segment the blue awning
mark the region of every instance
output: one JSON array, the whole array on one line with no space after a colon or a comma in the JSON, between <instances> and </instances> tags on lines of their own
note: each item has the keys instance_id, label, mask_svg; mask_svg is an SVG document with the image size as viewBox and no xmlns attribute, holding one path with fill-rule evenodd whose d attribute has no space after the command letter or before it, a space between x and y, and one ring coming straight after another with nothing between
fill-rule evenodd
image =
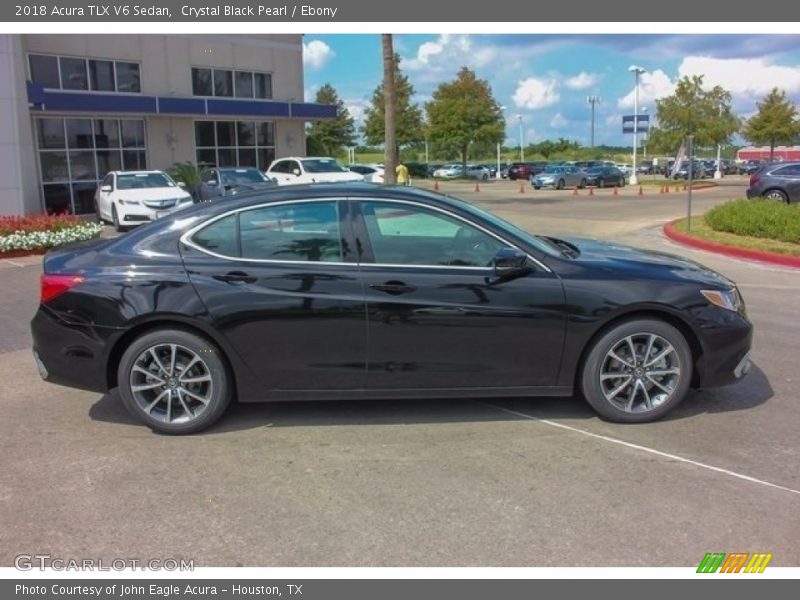
<instances>
[{"instance_id":1,"label":"blue awning","mask_svg":"<svg viewBox=\"0 0 800 600\"><path fill-rule=\"evenodd\" d=\"M328 105L298 102L283 102L271 100L137 95L44 89L40 84L28 81L27 86L28 101L34 111L41 112L50 112L63 111L83 113L103 113L149 115L204 116L219 117L223 116L236 117L293 118L308 120L319 120L336 118L336 105Z\"/></svg>"}]
</instances>

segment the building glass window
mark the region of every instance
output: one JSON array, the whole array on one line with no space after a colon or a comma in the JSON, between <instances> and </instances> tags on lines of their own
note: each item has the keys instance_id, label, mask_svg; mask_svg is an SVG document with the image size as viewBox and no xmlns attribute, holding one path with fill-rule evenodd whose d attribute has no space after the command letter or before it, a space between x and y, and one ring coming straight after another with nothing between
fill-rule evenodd
<instances>
[{"instance_id":1,"label":"building glass window","mask_svg":"<svg viewBox=\"0 0 800 600\"><path fill-rule=\"evenodd\" d=\"M267 169L275 156L274 139L275 124L271 122L241 121L195 121L195 132L196 159L198 163L222 167L231 166L254 167L263 171Z\"/></svg>"},{"instance_id":2,"label":"building glass window","mask_svg":"<svg viewBox=\"0 0 800 600\"><path fill-rule=\"evenodd\" d=\"M114 66L113 61L101 60L89 60L89 70L90 86L93 91L107 91L111 92L115 91Z\"/></svg>"},{"instance_id":3,"label":"building glass window","mask_svg":"<svg viewBox=\"0 0 800 600\"><path fill-rule=\"evenodd\" d=\"M86 60L81 58L74 58L60 57L59 60L61 76L61 85L62 89L73 90L88 90L88 81Z\"/></svg>"},{"instance_id":4,"label":"building glass window","mask_svg":"<svg viewBox=\"0 0 800 600\"><path fill-rule=\"evenodd\" d=\"M54 56L32 54L28 55L31 81L47 89L86 90L105 92L141 93L140 68L139 63L77 57Z\"/></svg>"},{"instance_id":5,"label":"building glass window","mask_svg":"<svg viewBox=\"0 0 800 600\"><path fill-rule=\"evenodd\" d=\"M30 62L30 66L31 80L41 85L45 88L60 88L59 70L57 57L41 55L32 55L29 56Z\"/></svg>"},{"instance_id":6,"label":"building glass window","mask_svg":"<svg viewBox=\"0 0 800 600\"><path fill-rule=\"evenodd\" d=\"M106 119L36 118L36 134L45 210L49 213L70 212L76 214L90 213L94 211L94 192L99 182L109 171L124 169L147 169L145 130L144 120L138 119Z\"/></svg>"},{"instance_id":7,"label":"building glass window","mask_svg":"<svg viewBox=\"0 0 800 600\"><path fill-rule=\"evenodd\" d=\"M267 99L272 99L272 77L269 73L246 71L193 67L191 71L192 83L192 93L196 96L210 96Z\"/></svg>"}]
</instances>

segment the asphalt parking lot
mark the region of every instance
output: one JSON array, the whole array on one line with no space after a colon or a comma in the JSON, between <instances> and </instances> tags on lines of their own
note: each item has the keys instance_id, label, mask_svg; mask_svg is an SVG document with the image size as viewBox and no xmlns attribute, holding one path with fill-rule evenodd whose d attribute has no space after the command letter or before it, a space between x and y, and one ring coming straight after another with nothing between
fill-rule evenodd
<instances>
[{"instance_id":1,"label":"asphalt parking lot","mask_svg":"<svg viewBox=\"0 0 800 600\"><path fill-rule=\"evenodd\" d=\"M28 324L38 301L39 258L0 260L0 405L4 417L0 421L0 566L11 566L16 554L46 553L64 558L191 558L202 566L696 566L706 552L772 552L774 566L800 566L800 403L798 399L800 336L798 313L800 272L730 259L676 246L661 236L660 225L685 213L685 193L659 194L655 187L639 197L635 190L586 192L518 192L519 183L489 182L476 193L470 183L449 183L445 188L535 232L596 237L684 255L713 267L739 283L756 329L752 371L739 386L694 393L664 421L639 426L603 423L580 399L549 399L296 403L234 406L220 424L203 434L179 438L155 435L128 417L115 393L104 396L49 385L40 380L31 356ZM720 188L695 192L695 212L744 192L742 180L736 178Z\"/></svg>"}]
</instances>

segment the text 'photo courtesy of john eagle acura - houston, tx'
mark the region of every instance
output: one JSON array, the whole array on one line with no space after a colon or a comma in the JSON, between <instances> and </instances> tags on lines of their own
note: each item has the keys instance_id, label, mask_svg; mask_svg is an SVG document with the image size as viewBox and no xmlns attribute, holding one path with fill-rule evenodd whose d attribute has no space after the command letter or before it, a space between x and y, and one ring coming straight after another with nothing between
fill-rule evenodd
<instances>
[{"instance_id":1,"label":"text 'photo courtesy of john eagle acura - houston, tx'","mask_svg":"<svg viewBox=\"0 0 800 600\"><path fill-rule=\"evenodd\" d=\"M460 200L411 188L350 182L276 187L232 196L224 202L199 203L141 226L120 237L81 242L52 250L44 257L40 306L31 324L36 362L44 380L100 393L116 389L128 410L151 429L172 434L198 432L218 420L231 402L339 399L471 398L581 395L605 420L642 423L663 417L692 389L733 383L748 373L752 330L741 296L732 281L688 259L585 239L563 239L534 235Z\"/></svg>"}]
</instances>

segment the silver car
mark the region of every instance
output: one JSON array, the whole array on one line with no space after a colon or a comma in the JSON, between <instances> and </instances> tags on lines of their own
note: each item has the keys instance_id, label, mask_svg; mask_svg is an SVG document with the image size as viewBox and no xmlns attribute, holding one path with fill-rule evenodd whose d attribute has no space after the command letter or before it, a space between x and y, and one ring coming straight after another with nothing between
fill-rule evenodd
<instances>
[{"instance_id":1,"label":"silver car","mask_svg":"<svg viewBox=\"0 0 800 600\"><path fill-rule=\"evenodd\" d=\"M560 189L577 187L582 188L586 187L586 173L581 169L572 165L552 165L547 167L544 171L530 178L530 182L534 189L540 189L543 187L552 187L556 189Z\"/></svg>"}]
</instances>

